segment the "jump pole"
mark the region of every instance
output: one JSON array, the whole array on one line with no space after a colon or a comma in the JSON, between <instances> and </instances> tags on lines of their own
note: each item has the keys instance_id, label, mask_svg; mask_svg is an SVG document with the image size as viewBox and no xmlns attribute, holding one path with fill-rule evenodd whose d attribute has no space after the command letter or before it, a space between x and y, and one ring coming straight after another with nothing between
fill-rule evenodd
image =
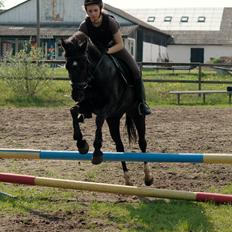
<instances>
[{"instance_id":1,"label":"jump pole","mask_svg":"<svg viewBox=\"0 0 232 232\"><path fill-rule=\"evenodd\" d=\"M17 184L33 185L49 187L53 187L67 189L83 190L88 191L100 192L117 194L134 195L146 197L150 197L171 199L184 200L205 202L226 203L232 203L232 195L202 192L196 192L180 191L143 187L129 186L117 185L101 183L87 182L79 181L64 179L60 179L40 177L25 175L21 175L9 173L0 173L0 182L3 182Z\"/></svg>"},{"instance_id":2,"label":"jump pole","mask_svg":"<svg viewBox=\"0 0 232 232\"><path fill-rule=\"evenodd\" d=\"M105 161L121 161L144 162L144 161L151 162L170 162L193 163L215 163L232 164L232 154L216 153L209 154L205 153L137 153L123 152L104 152L103 159ZM92 153L85 154L81 154L76 151L69 151L47 150L13 149L0 149L0 159L39 159L62 160L92 160Z\"/></svg>"}]
</instances>

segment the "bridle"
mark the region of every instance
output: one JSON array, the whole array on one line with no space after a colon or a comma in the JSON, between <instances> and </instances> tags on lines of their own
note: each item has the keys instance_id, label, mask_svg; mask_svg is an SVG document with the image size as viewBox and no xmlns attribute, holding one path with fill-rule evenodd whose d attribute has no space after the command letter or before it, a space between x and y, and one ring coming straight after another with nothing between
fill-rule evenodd
<instances>
[{"instance_id":1,"label":"bridle","mask_svg":"<svg viewBox=\"0 0 232 232\"><path fill-rule=\"evenodd\" d=\"M94 75L97 69L103 58L103 55L96 64L92 65L87 55L85 53L84 55L76 56L65 56L67 62L73 63L72 64L73 66L77 66L78 64L78 60L82 60L85 59L87 63L87 76L86 81L80 81L82 82L74 81L70 79L71 83L71 87L78 90L83 91L86 89L91 87L90 82L92 82L94 79L95 78Z\"/></svg>"},{"instance_id":2,"label":"bridle","mask_svg":"<svg viewBox=\"0 0 232 232\"><path fill-rule=\"evenodd\" d=\"M89 66L90 68L90 63L87 55L81 55L79 56L66 56L66 61L67 63L71 63L73 67L77 66L79 62L77 61L85 59L84 60L87 62L87 76L86 81L80 81L82 82L74 81L74 80L70 78L71 83L71 87L74 89L80 90L83 91L87 88L89 87L89 83L91 79L89 75L90 71Z\"/></svg>"}]
</instances>

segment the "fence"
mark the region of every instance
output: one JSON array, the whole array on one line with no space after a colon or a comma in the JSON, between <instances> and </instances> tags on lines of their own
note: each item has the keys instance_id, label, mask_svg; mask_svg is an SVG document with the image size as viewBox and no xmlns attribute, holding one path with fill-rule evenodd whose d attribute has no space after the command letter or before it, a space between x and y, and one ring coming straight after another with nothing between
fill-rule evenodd
<instances>
[{"instance_id":1,"label":"fence","mask_svg":"<svg viewBox=\"0 0 232 232\"><path fill-rule=\"evenodd\" d=\"M149 69L158 71L161 70L168 70L174 73L176 69L177 70L187 70L190 72L193 68L194 70L198 70L197 74L197 78L196 80L174 79L144 79L144 82L151 82L182 83L194 83L198 84L198 90L202 90L202 84L232 84L232 79L229 81L206 80L203 80L203 68L209 68L211 69L229 74L232 74L232 65L226 64L213 64L193 63L159 63L143 62L139 64L141 68L149 68ZM170 72L166 74L170 76Z\"/></svg>"},{"instance_id":2,"label":"fence","mask_svg":"<svg viewBox=\"0 0 232 232\"><path fill-rule=\"evenodd\" d=\"M170 72L165 74L165 75L170 76L170 75L175 73L175 71L181 70L190 72L192 70L198 70L196 80L176 79L167 79L169 78L161 79L155 79L157 78L148 79L144 78L143 81L146 82L167 83L196 83L198 86L198 90L202 90L202 84L228 84L232 85L232 78L231 81L203 80L203 68L209 68L217 71L218 72L224 73L232 75L232 65L230 64L214 64L192 63L167 63L142 62L138 62L141 71L142 70L147 69L154 70L158 72L160 70L166 70ZM57 67L57 65L64 65L66 61L62 60L47 60L46 63L51 64L52 69ZM70 80L66 77L53 77L52 80ZM178 75L178 73L175 74Z\"/></svg>"}]
</instances>

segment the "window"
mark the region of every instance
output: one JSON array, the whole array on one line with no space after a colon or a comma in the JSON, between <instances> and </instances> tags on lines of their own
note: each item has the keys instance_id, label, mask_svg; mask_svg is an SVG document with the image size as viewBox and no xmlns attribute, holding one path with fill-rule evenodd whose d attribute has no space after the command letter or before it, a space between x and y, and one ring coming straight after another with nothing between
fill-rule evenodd
<instances>
[{"instance_id":1,"label":"window","mask_svg":"<svg viewBox=\"0 0 232 232\"><path fill-rule=\"evenodd\" d=\"M172 16L165 16L164 18L164 22L171 22L172 20Z\"/></svg>"},{"instance_id":2,"label":"window","mask_svg":"<svg viewBox=\"0 0 232 232\"><path fill-rule=\"evenodd\" d=\"M182 16L180 22L188 22L189 18L188 16Z\"/></svg>"},{"instance_id":3,"label":"window","mask_svg":"<svg viewBox=\"0 0 232 232\"><path fill-rule=\"evenodd\" d=\"M206 21L206 17L204 16L199 16L198 18L198 22L205 22Z\"/></svg>"},{"instance_id":4,"label":"window","mask_svg":"<svg viewBox=\"0 0 232 232\"><path fill-rule=\"evenodd\" d=\"M147 18L147 22L154 22L155 21L155 17L154 16L150 16Z\"/></svg>"},{"instance_id":5,"label":"window","mask_svg":"<svg viewBox=\"0 0 232 232\"><path fill-rule=\"evenodd\" d=\"M126 38L125 37L124 42L125 47L130 54L134 57L135 57L136 46L135 45L135 39L131 38Z\"/></svg>"}]
</instances>

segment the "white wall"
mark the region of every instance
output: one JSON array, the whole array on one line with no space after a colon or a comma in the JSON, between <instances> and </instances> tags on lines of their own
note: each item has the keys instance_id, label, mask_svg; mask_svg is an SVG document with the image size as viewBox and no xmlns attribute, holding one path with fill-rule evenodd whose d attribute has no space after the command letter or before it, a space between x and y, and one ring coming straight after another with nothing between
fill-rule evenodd
<instances>
[{"instance_id":1,"label":"white wall","mask_svg":"<svg viewBox=\"0 0 232 232\"><path fill-rule=\"evenodd\" d=\"M173 45L169 45L167 48L167 52L169 57L169 61L172 62L180 63L183 62L189 63L190 61L190 46L181 46Z\"/></svg>"},{"instance_id":2,"label":"white wall","mask_svg":"<svg viewBox=\"0 0 232 232\"><path fill-rule=\"evenodd\" d=\"M218 58L222 56L230 56L231 58L232 54L232 46L227 46L223 45L225 46L206 46L205 49L205 62L209 61L211 57Z\"/></svg>"},{"instance_id":3,"label":"white wall","mask_svg":"<svg viewBox=\"0 0 232 232\"><path fill-rule=\"evenodd\" d=\"M158 45L145 42L143 44L143 62L162 62L160 61L168 58L167 53L166 47L160 46Z\"/></svg>"},{"instance_id":4,"label":"white wall","mask_svg":"<svg viewBox=\"0 0 232 232\"><path fill-rule=\"evenodd\" d=\"M169 45L167 48L167 52L169 57L169 61L172 62L185 62L189 63L190 61L191 52L191 48L204 48L204 63L208 62L209 61L211 57L217 58L223 56L232 56L232 46L193 46L195 45L189 46L183 46L173 45Z\"/></svg>"}]
</instances>

